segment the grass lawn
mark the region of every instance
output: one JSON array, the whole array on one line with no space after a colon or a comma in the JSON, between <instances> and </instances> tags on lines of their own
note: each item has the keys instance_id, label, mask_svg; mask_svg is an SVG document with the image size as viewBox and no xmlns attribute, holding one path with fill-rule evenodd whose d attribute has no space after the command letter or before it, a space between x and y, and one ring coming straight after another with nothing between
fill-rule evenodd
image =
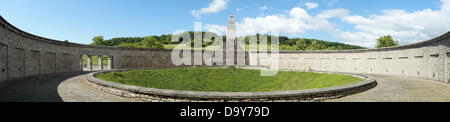
<instances>
[{"instance_id":1,"label":"grass lawn","mask_svg":"<svg viewBox=\"0 0 450 122\"><path fill-rule=\"evenodd\" d=\"M330 87L343 85L363 81L365 80L355 77L338 74L325 74L309 72L301 72L281 71L275 76L260 76L260 71L258 70L237 69L231 68L176 68L174 69L137 70L121 72L113 72L98 74L95 76L98 78L113 82L125 84L146 87L190 91L207 91L230 92L250 92L273 91L296 90Z\"/></svg>"}]
</instances>

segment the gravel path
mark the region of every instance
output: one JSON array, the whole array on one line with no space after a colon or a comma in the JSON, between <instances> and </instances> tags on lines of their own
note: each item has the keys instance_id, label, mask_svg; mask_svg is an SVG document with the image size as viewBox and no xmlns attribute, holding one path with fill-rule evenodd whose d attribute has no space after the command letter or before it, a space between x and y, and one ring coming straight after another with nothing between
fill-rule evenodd
<instances>
[{"instance_id":1,"label":"gravel path","mask_svg":"<svg viewBox=\"0 0 450 122\"><path fill-rule=\"evenodd\" d=\"M426 80L394 76L372 75L366 75L376 78L378 84L376 87L364 92L352 95L337 99L329 100L332 102L450 102L450 84L446 84L435 81Z\"/></svg>"}]
</instances>

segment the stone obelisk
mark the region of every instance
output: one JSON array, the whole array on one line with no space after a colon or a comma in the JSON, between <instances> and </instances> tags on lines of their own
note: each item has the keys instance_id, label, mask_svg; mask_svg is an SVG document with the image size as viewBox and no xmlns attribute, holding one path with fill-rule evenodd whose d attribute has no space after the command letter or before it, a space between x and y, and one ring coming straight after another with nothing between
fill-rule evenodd
<instances>
[{"instance_id":1,"label":"stone obelisk","mask_svg":"<svg viewBox=\"0 0 450 122\"><path fill-rule=\"evenodd\" d=\"M235 50L236 40L236 31L235 16L233 15L229 15L228 26L227 24L226 40L224 45L225 55L225 65L234 65L236 64L235 59L236 54Z\"/></svg>"},{"instance_id":2,"label":"stone obelisk","mask_svg":"<svg viewBox=\"0 0 450 122\"><path fill-rule=\"evenodd\" d=\"M225 53L225 65L247 65L248 63L248 57L247 53L244 48L242 48L237 40L236 35L236 28L235 15L229 15L229 18L227 28L227 33L225 44L223 45Z\"/></svg>"}]
</instances>

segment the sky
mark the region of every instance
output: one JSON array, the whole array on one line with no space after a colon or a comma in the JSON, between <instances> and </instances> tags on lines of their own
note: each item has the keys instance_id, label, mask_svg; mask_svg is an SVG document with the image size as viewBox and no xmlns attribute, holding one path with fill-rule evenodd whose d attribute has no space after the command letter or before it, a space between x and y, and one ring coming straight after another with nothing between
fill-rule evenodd
<instances>
[{"instance_id":1,"label":"sky","mask_svg":"<svg viewBox=\"0 0 450 122\"><path fill-rule=\"evenodd\" d=\"M356 45L372 48L376 45L376 39L382 36L390 35L401 44L410 44L434 38L450 31L450 0L0 0L0 15L13 25L27 32L44 37L59 40L68 40L75 43L90 44L94 36L103 36L107 39L118 37L139 37L166 34L170 34L180 30L194 31L194 22L201 22L204 31L210 31L225 35L228 14L236 14L238 36L256 33L270 33L277 32L284 36L295 38L311 38Z\"/></svg>"}]
</instances>

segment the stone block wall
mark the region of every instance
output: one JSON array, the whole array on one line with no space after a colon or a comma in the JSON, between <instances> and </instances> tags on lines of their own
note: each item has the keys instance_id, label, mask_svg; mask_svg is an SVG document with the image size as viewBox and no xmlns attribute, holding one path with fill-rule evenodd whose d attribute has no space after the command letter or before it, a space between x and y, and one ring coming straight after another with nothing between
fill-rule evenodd
<instances>
[{"instance_id":1,"label":"stone block wall","mask_svg":"<svg viewBox=\"0 0 450 122\"><path fill-rule=\"evenodd\" d=\"M279 69L291 69L309 71L322 71L341 72L354 73L377 74L397 76L414 77L418 78L438 81L446 83L450 83L450 59L450 52L448 47L450 46L450 32L437 38L422 42L403 46L388 48L353 50L331 51L280 51L279 62L280 62ZM250 52L251 60L257 61L256 65L263 66L271 66L269 65L264 65L266 62L274 59L260 56L255 52Z\"/></svg>"}]
</instances>

